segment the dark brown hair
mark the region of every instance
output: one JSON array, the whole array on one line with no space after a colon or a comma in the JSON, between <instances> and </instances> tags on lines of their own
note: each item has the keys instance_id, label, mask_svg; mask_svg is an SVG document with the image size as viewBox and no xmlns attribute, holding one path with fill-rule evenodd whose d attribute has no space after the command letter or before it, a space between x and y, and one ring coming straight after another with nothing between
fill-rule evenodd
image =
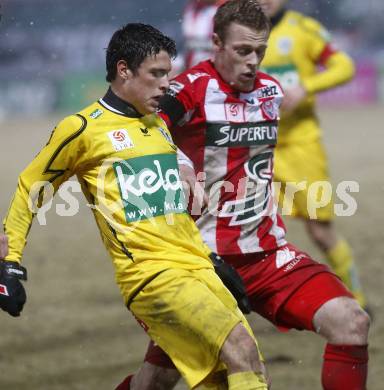
<instances>
[{"instance_id":1,"label":"dark brown hair","mask_svg":"<svg viewBox=\"0 0 384 390\"><path fill-rule=\"evenodd\" d=\"M271 27L269 19L263 12L258 0L229 0L219 7L214 17L214 31L223 42L225 39L226 31L231 23L234 22L240 24L258 31L265 31L269 33Z\"/></svg>"},{"instance_id":2,"label":"dark brown hair","mask_svg":"<svg viewBox=\"0 0 384 390\"><path fill-rule=\"evenodd\" d=\"M172 59L177 55L175 42L170 38L163 34L153 26L139 23L129 23L118 30L114 33L109 43L106 53L106 65L107 73L106 80L109 82L113 81L116 77L117 70L116 66L119 60L125 60L129 68L134 74L142 63L148 56L152 56L157 54L162 50L166 51Z\"/></svg>"}]
</instances>

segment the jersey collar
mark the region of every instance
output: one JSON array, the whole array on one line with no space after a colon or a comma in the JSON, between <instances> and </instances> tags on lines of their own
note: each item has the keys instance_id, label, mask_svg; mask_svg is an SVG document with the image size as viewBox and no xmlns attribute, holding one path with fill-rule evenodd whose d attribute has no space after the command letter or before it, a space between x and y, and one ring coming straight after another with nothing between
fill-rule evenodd
<instances>
[{"instance_id":1,"label":"jersey collar","mask_svg":"<svg viewBox=\"0 0 384 390\"><path fill-rule=\"evenodd\" d=\"M134 106L123 100L114 93L110 87L107 92L103 98L98 101L106 108L112 111L128 117L135 118L139 118L144 116L136 110Z\"/></svg>"}]
</instances>

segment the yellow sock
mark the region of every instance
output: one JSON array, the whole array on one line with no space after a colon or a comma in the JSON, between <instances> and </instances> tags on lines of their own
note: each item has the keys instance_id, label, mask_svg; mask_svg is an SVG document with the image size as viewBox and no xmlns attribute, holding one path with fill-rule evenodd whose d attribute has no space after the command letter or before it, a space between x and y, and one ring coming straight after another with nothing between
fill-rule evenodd
<instances>
[{"instance_id":1,"label":"yellow sock","mask_svg":"<svg viewBox=\"0 0 384 390\"><path fill-rule=\"evenodd\" d=\"M228 380L229 390L267 390L267 384L265 379L263 375L252 372L241 372L229 375Z\"/></svg>"},{"instance_id":2,"label":"yellow sock","mask_svg":"<svg viewBox=\"0 0 384 390\"><path fill-rule=\"evenodd\" d=\"M366 302L360 283L356 266L353 260L351 249L346 240L340 239L334 247L326 253L327 260L330 265L335 273L351 291L361 306L364 307Z\"/></svg>"}]
</instances>

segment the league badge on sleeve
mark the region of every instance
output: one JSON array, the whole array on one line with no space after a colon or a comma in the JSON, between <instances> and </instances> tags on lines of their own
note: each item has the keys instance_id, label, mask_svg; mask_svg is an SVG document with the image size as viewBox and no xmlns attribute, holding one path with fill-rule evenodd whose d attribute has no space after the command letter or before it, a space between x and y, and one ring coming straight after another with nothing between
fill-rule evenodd
<instances>
[{"instance_id":1,"label":"league badge on sleeve","mask_svg":"<svg viewBox=\"0 0 384 390\"><path fill-rule=\"evenodd\" d=\"M97 119L99 117L103 114L103 111L101 109L97 109L93 111L89 116L89 117L93 119Z\"/></svg>"},{"instance_id":2,"label":"league badge on sleeve","mask_svg":"<svg viewBox=\"0 0 384 390\"><path fill-rule=\"evenodd\" d=\"M184 84L181 83L176 81L171 81L168 89L167 94L173 97L175 97L181 92L184 87Z\"/></svg>"}]
</instances>

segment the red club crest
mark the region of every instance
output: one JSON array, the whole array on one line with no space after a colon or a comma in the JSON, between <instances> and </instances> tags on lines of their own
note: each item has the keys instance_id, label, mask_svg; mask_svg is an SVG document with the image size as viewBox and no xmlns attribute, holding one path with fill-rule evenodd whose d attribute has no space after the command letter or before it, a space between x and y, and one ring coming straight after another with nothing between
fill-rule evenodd
<instances>
[{"instance_id":1,"label":"red club crest","mask_svg":"<svg viewBox=\"0 0 384 390\"><path fill-rule=\"evenodd\" d=\"M264 101L261 105L261 109L265 118L268 120L276 120L278 116L278 108L276 104L271 100L266 100L268 101Z\"/></svg>"}]
</instances>

